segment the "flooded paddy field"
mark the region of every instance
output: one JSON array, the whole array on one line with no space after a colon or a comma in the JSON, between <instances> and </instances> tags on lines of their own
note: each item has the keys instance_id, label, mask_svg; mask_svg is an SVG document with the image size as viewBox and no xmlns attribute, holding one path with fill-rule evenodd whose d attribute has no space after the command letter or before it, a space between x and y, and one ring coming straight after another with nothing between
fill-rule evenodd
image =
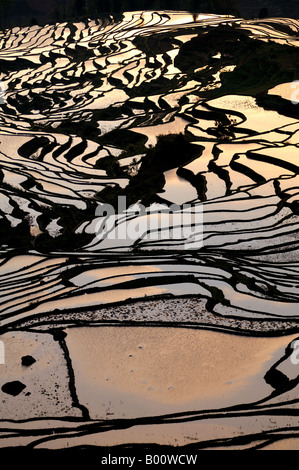
<instances>
[{"instance_id":1,"label":"flooded paddy field","mask_svg":"<svg viewBox=\"0 0 299 470\"><path fill-rule=\"evenodd\" d=\"M51 25L16 28L0 32L0 345L0 448L56 449L151 445L206 449L298 449L299 311L299 132L298 20L287 18L245 20L236 17L171 11L147 11Z\"/></svg>"}]
</instances>

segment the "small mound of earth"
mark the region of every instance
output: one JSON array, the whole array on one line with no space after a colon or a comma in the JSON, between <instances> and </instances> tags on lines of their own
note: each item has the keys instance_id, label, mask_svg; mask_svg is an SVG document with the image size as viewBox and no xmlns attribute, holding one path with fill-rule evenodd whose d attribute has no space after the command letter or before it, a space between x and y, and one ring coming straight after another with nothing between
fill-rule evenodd
<instances>
[{"instance_id":1,"label":"small mound of earth","mask_svg":"<svg viewBox=\"0 0 299 470\"><path fill-rule=\"evenodd\" d=\"M32 356L28 355L21 357L21 361L23 366L27 366L27 367L35 363L36 361Z\"/></svg>"},{"instance_id":2,"label":"small mound of earth","mask_svg":"<svg viewBox=\"0 0 299 470\"><path fill-rule=\"evenodd\" d=\"M1 388L3 392L13 396L16 396L20 394L26 387L22 382L18 381L11 381L13 382L8 382L4 384Z\"/></svg>"}]
</instances>

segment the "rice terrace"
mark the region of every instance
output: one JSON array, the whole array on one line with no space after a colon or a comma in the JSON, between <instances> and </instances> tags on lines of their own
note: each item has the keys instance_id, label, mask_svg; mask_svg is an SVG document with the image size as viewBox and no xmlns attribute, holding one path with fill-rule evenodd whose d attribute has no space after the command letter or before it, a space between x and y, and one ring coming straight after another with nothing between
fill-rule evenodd
<instances>
[{"instance_id":1,"label":"rice terrace","mask_svg":"<svg viewBox=\"0 0 299 470\"><path fill-rule=\"evenodd\" d=\"M0 1L0 290L0 450L23 450L109 449L110 454L117 455L116 449L158 448L181 449L182 454L204 450L299 450L299 23L298 6L290 0L293 14L279 9L280 1L256 2L262 8L251 15L244 2L231 2L237 9L226 11L225 2L186 2L183 10L176 1L146 9L143 2L62 2L53 2L52 14L43 21L13 15L13 2ZM34 15L39 11L38 0L27 1Z\"/></svg>"}]
</instances>

